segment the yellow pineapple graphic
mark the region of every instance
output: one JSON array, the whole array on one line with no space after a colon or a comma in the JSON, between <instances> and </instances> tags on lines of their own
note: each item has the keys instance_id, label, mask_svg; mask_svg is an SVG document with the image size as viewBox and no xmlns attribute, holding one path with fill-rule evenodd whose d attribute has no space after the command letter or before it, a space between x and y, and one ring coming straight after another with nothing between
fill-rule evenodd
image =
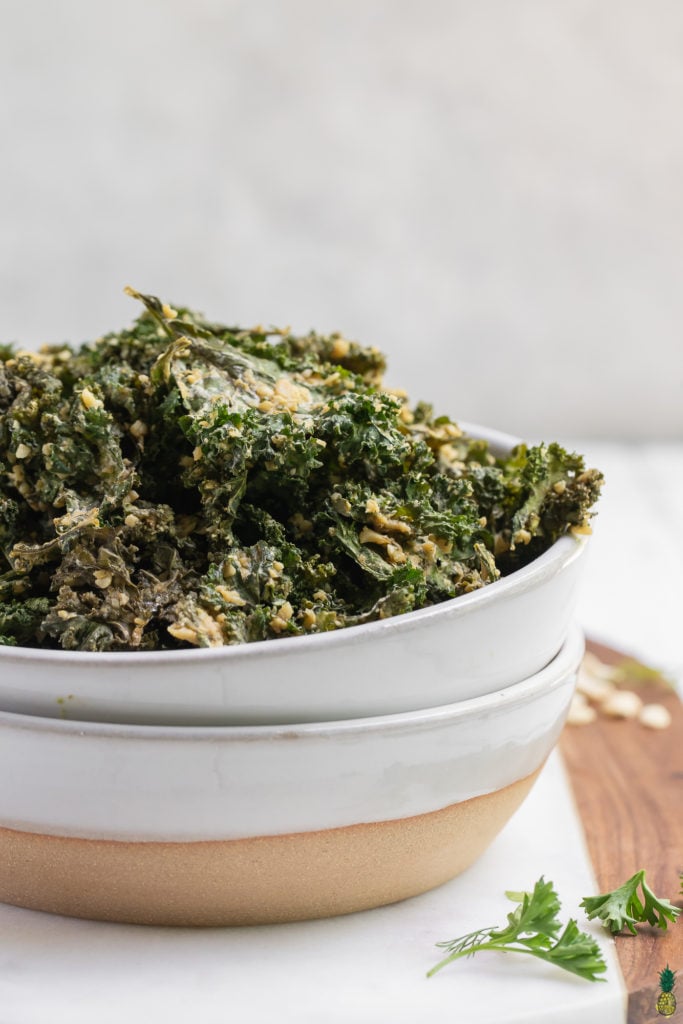
<instances>
[{"instance_id":1,"label":"yellow pineapple graphic","mask_svg":"<svg viewBox=\"0 0 683 1024\"><path fill-rule=\"evenodd\" d=\"M659 974L661 992L657 1000L656 1007L659 1014L666 1017L672 1016L676 1009L677 1002L673 990L675 983L675 972L671 970L667 964L666 968L662 970Z\"/></svg>"}]
</instances>

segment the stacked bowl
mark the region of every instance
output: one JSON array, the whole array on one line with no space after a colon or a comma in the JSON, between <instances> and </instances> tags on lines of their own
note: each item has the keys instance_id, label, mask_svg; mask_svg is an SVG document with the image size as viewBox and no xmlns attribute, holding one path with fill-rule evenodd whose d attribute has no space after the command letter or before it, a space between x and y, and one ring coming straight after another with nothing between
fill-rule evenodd
<instances>
[{"instance_id":1,"label":"stacked bowl","mask_svg":"<svg viewBox=\"0 0 683 1024\"><path fill-rule=\"evenodd\" d=\"M153 924L228 925L288 921L341 914L393 902L433 888L464 870L486 848L527 794L562 730L583 650L583 637L571 621L586 538L565 536L529 565L480 590L419 611L334 632L216 649L111 654L0 647L0 901L85 918ZM495 452L511 448L517 439L470 426L470 433L488 440Z\"/></svg>"}]
</instances>

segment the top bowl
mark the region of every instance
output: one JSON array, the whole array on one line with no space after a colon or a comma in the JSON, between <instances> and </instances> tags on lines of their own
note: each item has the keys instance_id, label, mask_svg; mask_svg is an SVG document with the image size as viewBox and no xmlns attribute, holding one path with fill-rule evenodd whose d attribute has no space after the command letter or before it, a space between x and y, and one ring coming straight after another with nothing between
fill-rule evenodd
<instances>
[{"instance_id":1,"label":"top bowl","mask_svg":"<svg viewBox=\"0 0 683 1024\"><path fill-rule=\"evenodd\" d=\"M553 660L564 642L573 613L585 539L565 536L529 565L481 589L429 607L384 620L315 635L257 642L233 647L133 653L74 652L0 646L0 710L47 717L115 723L170 725L234 725L318 722L391 714L438 706L487 694L531 676ZM493 452L503 453L518 443L518 438L469 424L468 433L488 441Z\"/></svg>"}]
</instances>

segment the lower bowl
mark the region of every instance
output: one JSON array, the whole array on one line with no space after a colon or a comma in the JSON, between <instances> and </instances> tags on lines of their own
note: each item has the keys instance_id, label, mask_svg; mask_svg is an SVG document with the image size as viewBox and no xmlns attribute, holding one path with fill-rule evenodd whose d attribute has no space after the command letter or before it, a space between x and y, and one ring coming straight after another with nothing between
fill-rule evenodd
<instances>
[{"instance_id":1,"label":"lower bowl","mask_svg":"<svg viewBox=\"0 0 683 1024\"><path fill-rule=\"evenodd\" d=\"M583 636L574 626L558 656L544 669L528 679L485 696L422 711L332 723L241 727L160 727L76 722L0 713L0 901L83 918L161 925L243 925L333 916L390 903L433 888L461 872L483 852L526 795L562 730L583 648Z\"/></svg>"}]
</instances>

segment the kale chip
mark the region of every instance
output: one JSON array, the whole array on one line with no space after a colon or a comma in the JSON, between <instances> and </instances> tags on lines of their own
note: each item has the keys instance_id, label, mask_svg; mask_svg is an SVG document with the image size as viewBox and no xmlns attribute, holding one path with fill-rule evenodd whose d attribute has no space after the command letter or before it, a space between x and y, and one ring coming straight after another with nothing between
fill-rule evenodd
<instances>
[{"instance_id":1,"label":"kale chip","mask_svg":"<svg viewBox=\"0 0 683 1024\"><path fill-rule=\"evenodd\" d=\"M223 326L128 289L145 307L132 327L78 347L50 346L31 354L4 346L0 354L0 644L91 650L167 649L231 644L325 631L396 615L475 590L537 557L566 532L586 533L603 477L557 444L518 447L503 459L494 456L483 441L466 436L454 421L383 387L384 356L335 334L296 337L283 330Z\"/></svg>"}]
</instances>

